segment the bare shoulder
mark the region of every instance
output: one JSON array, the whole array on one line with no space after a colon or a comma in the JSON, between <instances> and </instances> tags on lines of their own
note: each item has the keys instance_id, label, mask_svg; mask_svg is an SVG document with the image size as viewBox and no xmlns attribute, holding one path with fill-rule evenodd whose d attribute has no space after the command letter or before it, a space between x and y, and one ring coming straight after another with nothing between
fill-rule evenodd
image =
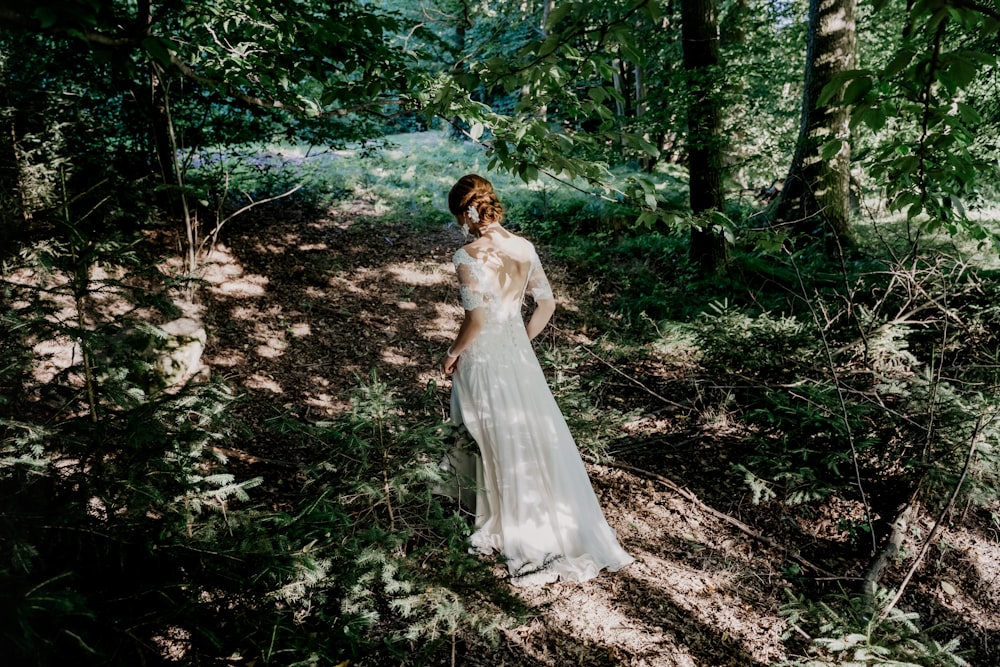
<instances>
[{"instance_id":1,"label":"bare shoulder","mask_svg":"<svg viewBox=\"0 0 1000 667\"><path fill-rule=\"evenodd\" d=\"M481 259L488 251L487 245L482 238L473 241L463 246L463 247L459 249L469 256L474 259Z\"/></svg>"},{"instance_id":2,"label":"bare shoulder","mask_svg":"<svg viewBox=\"0 0 1000 667\"><path fill-rule=\"evenodd\" d=\"M513 234L504 240L504 251L512 257L518 260L529 259L534 252L534 247L532 243L523 237Z\"/></svg>"}]
</instances>

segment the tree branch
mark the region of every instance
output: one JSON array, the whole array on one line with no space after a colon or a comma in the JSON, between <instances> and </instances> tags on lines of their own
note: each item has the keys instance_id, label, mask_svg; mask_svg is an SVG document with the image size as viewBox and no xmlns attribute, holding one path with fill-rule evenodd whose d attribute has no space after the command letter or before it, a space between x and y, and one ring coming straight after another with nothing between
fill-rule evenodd
<instances>
[{"instance_id":1,"label":"tree branch","mask_svg":"<svg viewBox=\"0 0 1000 667\"><path fill-rule=\"evenodd\" d=\"M320 112L297 105L288 104L276 99L267 99L239 91L230 83L199 74L179 57L175 52L170 51L170 62L183 76L198 84L215 88L224 87L227 95L251 106L288 111L297 114L317 118L341 117L354 113L362 112L384 117L385 115L374 110L374 106L395 105L403 105L406 101L396 98L389 98L373 100L350 107L340 108L324 112Z\"/></svg>"},{"instance_id":2,"label":"tree branch","mask_svg":"<svg viewBox=\"0 0 1000 667\"><path fill-rule=\"evenodd\" d=\"M0 8L0 26L6 26L19 29L31 30L45 34L58 35L69 35L80 38L87 42L104 46L116 47L127 46L137 46L141 43L142 35L132 35L116 36L97 31L81 29L77 27L54 25L47 28L42 28L38 21L21 13L8 9Z\"/></svg>"},{"instance_id":3,"label":"tree branch","mask_svg":"<svg viewBox=\"0 0 1000 667\"><path fill-rule=\"evenodd\" d=\"M973 10L996 21L1000 22L1000 11L982 3L971 0L953 0L953 4L957 7Z\"/></svg>"}]
</instances>

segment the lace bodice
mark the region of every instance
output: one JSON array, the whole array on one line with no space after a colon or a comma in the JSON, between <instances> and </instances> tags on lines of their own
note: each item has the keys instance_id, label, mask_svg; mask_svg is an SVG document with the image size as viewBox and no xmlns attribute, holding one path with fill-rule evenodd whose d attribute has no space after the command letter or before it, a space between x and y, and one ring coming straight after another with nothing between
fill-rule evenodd
<instances>
[{"instance_id":1,"label":"lace bodice","mask_svg":"<svg viewBox=\"0 0 1000 667\"><path fill-rule=\"evenodd\" d=\"M552 291L533 246L523 239L523 246L518 249L518 256L494 249L478 249L472 254L463 247L452 256L460 284L460 294L463 307L467 310L486 308L487 321L506 320L521 315L521 307L526 293L530 294L534 300L553 299Z\"/></svg>"}]
</instances>

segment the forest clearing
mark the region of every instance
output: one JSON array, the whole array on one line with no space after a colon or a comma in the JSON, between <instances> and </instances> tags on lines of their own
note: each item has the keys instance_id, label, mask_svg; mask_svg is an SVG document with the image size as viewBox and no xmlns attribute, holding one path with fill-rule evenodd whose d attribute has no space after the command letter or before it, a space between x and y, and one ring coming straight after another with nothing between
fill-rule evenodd
<instances>
[{"instance_id":1,"label":"forest clearing","mask_svg":"<svg viewBox=\"0 0 1000 667\"><path fill-rule=\"evenodd\" d=\"M936 0L916 3L725 0L482 3L465 0L366 2L47 0L0 10L0 369L0 647L9 665L442 666L984 666L1000 664L1000 253L1000 113L996 74L1000 12L995 3ZM532 346L580 451L601 508L634 563L583 582L515 587L503 561L470 554L471 509L437 492L449 481L444 454L475 443L449 419L452 380L440 365L464 318L452 255L469 239L449 212L448 189L466 173L481 173L497 186L506 226L534 243L556 295L557 314Z\"/></svg>"}]
</instances>

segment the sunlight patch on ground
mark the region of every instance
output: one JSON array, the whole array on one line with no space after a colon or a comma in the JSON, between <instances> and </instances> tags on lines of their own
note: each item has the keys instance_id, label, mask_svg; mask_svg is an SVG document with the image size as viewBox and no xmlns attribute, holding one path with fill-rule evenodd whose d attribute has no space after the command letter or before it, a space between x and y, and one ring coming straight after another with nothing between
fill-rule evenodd
<instances>
[{"instance_id":1,"label":"sunlight patch on ground","mask_svg":"<svg viewBox=\"0 0 1000 667\"><path fill-rule=\"evenodd\" d=\"M90 516L102 521L106 521L108 517L107 507L102 499L97 497L91 497L87 503L87 508L86 513Z\"/></svg>"},{"instance_id":2,"label":"sunlight patch on ground","mask_svg":"<svg viewBox=\"0 0 1000 667\"><path fill-rule=\"evenodd\" d=\"M277 382L271 378L260 374L249 375L244 383L247 388L252 389L270 391L276 394L282 394L283 390Z\"/></svg>"},{"instance_id":3,"label":"sunlight patch on ground","mask_svg":"<svg viewBox=\"0 0 1000 667\"><path fill-rule=\"evenodd\" d=\"M88 300L94 305L99 306L102 318L115 319L130 314L136 315L133 304L128 300L123 298L119 289L114 287L108 288L107 284L112 281L125 281L129 275L126 267L116 267L113 273L109 272L105 266L97 265L90 269L91 291Z\"/></svg>"},{"instance_id":4,"label":"sunlight patch on ground","mask_svg":"<svg viewBox=\"0 0 1000 667\"><path fill-rule=\"evenodd\" d=\"M597 645L615 664L639 667L697 667L699 663L683 648L677 646L661 627L650 624L647 620L625 612L616 600L612 579L623 575L619 573L603 573L596 581L583 584L558 584L531 590L524 595L534 606L546 609L546 617L561 619L562 623L555 628L552 623L534 622L508 631L508 635L519 645L531 634L543 637L556 637L560 645L553 647L553 652L533 650L538 640L522 644L523 651L536 659L556 667L562 667L572 653L579 652L577 658L582 659Z\"/></svg>"},{"instance_id":5,"label":"sunlight patch on ground","mask_svg":"<svg viewBox=\"0 0 1000 667\"><path fill-rule=\"evenodd\" d=\"M454 277L439 270L440 264L412 263L398 263L387 266L388 272L395 276L396 280L404 284L419 286L439 285L452 282Z\"/></svg>"},{"instance_id":6,"label":"sunlight patch on ground","mask_svg":"<svg viewBox=\"0 0 1000 667\"><path fill-rule=\"evenodd\" d=\"M257 275L248 275L237 279L231 279L211 289L217 294L233 297L255 297L264 296L266 292L266 287L269 283L269 279L263 276Z\"/></svg>"},{"instance_id":7,"label":"sunlight patch on ground","mask_svg":"<svg viewBox=\"0 0 1000 667\"><path fill-rule=\"evenodd\" d=\"M370 217L380 217L386 214L391 208L384 201L371 195L358 197L351 200L338 202L332 209L347 216Z\"/></svg>"},{"instance_id":8,"label":"sunlight patch on ground","mask_svg":"<svg viewBox=\"0 0 1000 667\"><path fill-rule=\"evenodd\" d=\"M268 277L252 274L245 274L241 265L224 245L219 244L213 250L205 264L201 268L201 277L212 286L211 289L214 293L226 296L263 296L269 281Z\"/></svg>"},{"instance_id":9,"label":"sunlight patch on ground","mask_svg":"<svg viewBox=\"0 0 1000 667\"><path fill-rule=\"evenodd\" d=\"M246 356L237 350L229 349L220 351L218 354L211 355L210 359L205 360L210 366L214 366L230 368L239 368L245 366L247 362Z\"/></svg>"},{"instance_id":10,"label":"sunlight patch on ground","mask_svg":"<svg viewBox=\"0 0 1000 667\"><path fill-rule=\"evenodd\" d=\"M238 305L230 309L230 317L235 320L240 321L256 321L260 315L259 309L245 306Z\"/></svg>"},{"instance_id":11,"label":"sunlight patch on ground","mask_svg":"<svg viewBox=\"0 0 1000 667\"><path fill-rule=\"evenodd\" d=\"M363 267L358 267L353 269L349 278L334 276L329 279L328 283L330 288L343 292L348 293L366 296L371 296L371 290L361 284L366 282L376 280L379 276L374 270Z\"/></svg>"},{"instance_id":12,"label":"sunlight patch on ground","mask_svg":"<svg viewBox=\"0 0 1000 667\"><path fill-rule=\"evenodd\" d=\"M325 300L329 298L327 291L310 285L303 290L304 297L308 300Z\"/></svg>"},{"instance_id":13,"label":"sunlight patch on ground","mask_svg":"<svg viewBox=\"0 0 1000 667\"><path fill-rule=\"evenodd\" d=\"M427 387L432 381L436 385L445 385L448 381L440 369L438 363L440 358L444 356L443 352L436 356L429 365L432 369L418 374L416 380L416 385L422 389Z\"/></svg>"},{"instance_id":14,"label":"sunlight patch on ground","mask_svg":"<svg viewBox=\"0 0 1000 667\"><path fill-rule=\"evenodd\" d=\"M989 593L993 596L1000 597L1000 562L996 557L997 544L970 533L968 537L969 543L966 553L969 561L979 574L979 581L988 583L987 588ZM1000 629L1000 618L996 618L993 625L993 629Z\"/></svg>"},{"instance_id":15,"label":"sunlight patch on ground","mask_svg":"<svg viewBox=\"0 0 1000 667\"><path fill-rule=\"evenodd\" d=\"M272 243L264 244L266 243L258 243L254 250L263 254L280 255L284 254L284 246L280 246Z\"/></svg>"},{"instance_id":16,"label":"sunlight patch on ground","mask_svg":"<svg viewBox=\"0 0 1000 667\"><path fill-rule=\"evenodd\" d=\"M408 356L396 349L387 348L382 350L381 357L382 361L397 366L414 366L418 364Z\"/></svg>"},{"instance_id":17,"label":"sunlight patch on ground","mask_svg":"<svg viewBox=\"0 0 1000 667\"><path fill-rule=\"evenodd\" d=\"M255 351L259 356L271 359L279 357L283 355L288 346L287 342L282 339L272 337L257 347Z\"/></svg>"},{"instance_id":18,"label":"sunlight patch on ground","mask_svg":"<svg viewBox=\"0 0 1000 667\"><path fill-rule=\"evenodd\" d=\"M422 332L429 340L440 340L449 341L457 332L463 312L459 305L433 304L436 315L432 318L428 317L426 321L426 325L422 327Z\"/></svg>"},{"instance_id":19,"label":"sunlight patch on ground","mask_svg":"<svg viewBox=\"0 0 1000 667\"><path fill-rule=\"evenodd\" d=\"M1000 596L1000 562L996 559L997 542L970 530L946 528L940 544L947 544L955 553L961 566L957 567L948 558L945 565L940 565L940 579L949 585L939 584L932 592L938 603L963 618L969 623L990 631L1000 630L1000 619L988 609ZM974 571L978 576L969 576ZM962 572L968 572L964 577Z\"/></svg>"},{"instance_id":20,"label":"sunlight patch on ground","mask_svg":"<svg viewBox=\"0 0 1000 667\"><path fill-rule=\"evenodd\" d=\"M716 644L724 637L731 649L766 665L780 658L775 649L785 621L761 609L776 608L777 580L772 578L747 542L735 536L714 520L700 520L686 499L647 480L613 468L591 465L587 467L606 515L627 549L637 560L623 571L598 578L603 585L631 589L621 597L635 602L629 613L637 628L627 631L642 637L633 641L657 642L658 648L642 662L622 663L666 667L709 664L705 647Z\"/></svg>"},{"instance_id":21,"label":"sunlight patch on ground","mask_svg":"<svg viewBox=\"0 0 1000 667\"><path fill-rule=\"evenodd\" d=\"M290 325L289 330L290 334L294 337L299 338L310 336L312 334L311 325L307 322L297 322Z\"/></svg>"},{"instance_id":22,"label":"sunlight patch on ground","mask_svg":"<svg viewBox=\"0 0 1000 667\"><path fill-rule=\"evenodd\" d=\"M160 656L170 662L180 662L184 660L190 648L191 642L191 636L190 632L182 628L175 626L171 626L165 630L162 634L158 634L151 637L152 642L159 650Z\"/></svg>"},{"instance_id":23,"label":"sunlight patch on ground","mask_svg":"<svg viewBox=\"0 0 1000 667\"><path fill-rule=\"evenodd\" d=\"M67 337L53 337L36 344L33 348L34 360L44 360L44 363L36 363L33 372L33 377L39 384L46 384L53 381L56 376L63 370L71 366L80 359L80 350L73 340Z\"/></svg>"},{"instance_id":24,"label":"sunlight patch on ground","mask_svg":"<svg viewBox=\"0 0 1000 667\"><path fill-rule=\"evenodd\" d=\"M243 274L244 270L239 262L233 255L226 245L219 243L214 246L211 251L205 258L201 266L203 279L214 284L219 284L231 277L237 277Z\"/></svg>"},{"instance_id":25,"label":"sunlight patch on ground","mask_svg":"<svg viewBox=\"0 0 1000 667\"><path fill-rule=\"evenodd\" d=\"M311 409L318 408L324 416L329 417L339 413L350 406L342 401L338 401L336 397L324 390L330 387L330 380L322 375L313 375L311 378L311 384L316 389L316 393L311 393L304 398L304 402Z\"/></svg>"},{"instance_id":26,"label":"sunlight patch on ground","mask_svg":"<svg viewBox=\"0 0 1000 667\"><path fill-rule=\"evenodd\" d=\"M736 639L745 651L761 664L772 664L777 655L770 654L756 654L754 647L774 648L781 645L779 638L785 624L781 617L764 615L759 608L759 601L742 599L738 593L741 587L734 571L721 570L711 571L693 568L684 564L648 556L646 560L655 563L655 567L635 567L628 570L629 575L642 583L646 589L660 594L676 608L684 611L712 633Z\"/></svg>"},{"instance_id":27,"label":"sunlight patch on ground","mask_svg":"<svg viewBox=\"0 0 1000 667\"><path fill-rule=\"evenodd\" d=\"M302 244L298 246L298 250L303 252L312 251L324 251L329 250L327 243L312 243L310 244Z\"/></svg>"}]
</instances>

